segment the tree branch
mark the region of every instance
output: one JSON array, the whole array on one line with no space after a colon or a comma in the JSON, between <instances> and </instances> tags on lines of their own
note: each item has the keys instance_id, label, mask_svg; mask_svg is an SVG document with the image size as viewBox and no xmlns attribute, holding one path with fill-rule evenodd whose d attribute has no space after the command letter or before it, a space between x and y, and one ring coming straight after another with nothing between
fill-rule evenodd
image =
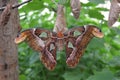
<instances>
[{"instance_id":1,"label":"tree branch","mask_svg":"<svg viewBox=\"0 0 120 80\"><path fill-rule=\"evenodd\" d=\"M31 1L33 0L28 0L26 1L25 1L19 4L12 5L12 9L17 8L22 5ZM1 11L3 11L4 10L6 6L5 7L1 7L0 10Z\"/></svg>"}]
</instances>

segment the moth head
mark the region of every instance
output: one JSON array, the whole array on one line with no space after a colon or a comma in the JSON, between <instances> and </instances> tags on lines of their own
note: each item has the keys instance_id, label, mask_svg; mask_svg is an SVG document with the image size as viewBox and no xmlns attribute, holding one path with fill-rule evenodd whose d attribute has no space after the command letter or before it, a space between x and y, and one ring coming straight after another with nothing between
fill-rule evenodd
<instances>
[{"instance_id":1,"label":"moth head","mask_svg":"<svg viewBox=\"0 0 120 80\"><path fill-rule=\"evenodd\" d=\"M104 34L102 33L101 29L97 28L98 27L93 27L92 33L94 36L99 38L103 38Z\"/></svg>"}]
</instances>

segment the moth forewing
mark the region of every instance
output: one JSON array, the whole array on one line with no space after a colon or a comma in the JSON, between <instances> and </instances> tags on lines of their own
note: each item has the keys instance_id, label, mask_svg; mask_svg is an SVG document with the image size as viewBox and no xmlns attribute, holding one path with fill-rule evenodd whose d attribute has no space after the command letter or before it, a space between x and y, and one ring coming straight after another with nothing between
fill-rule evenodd
<instances>
[{"instance_id":1,"label":"moth forewing","mask_svg":"<svg viewBox=\"0 0 120 80\"><path fill-rule=\"evenodd\" d=\"M27 37L28 36L24 33L26 32L24 32L20 33L15 39L14 41L17 45L18 44L24 41Z\"/></svg>"}]
</instances>

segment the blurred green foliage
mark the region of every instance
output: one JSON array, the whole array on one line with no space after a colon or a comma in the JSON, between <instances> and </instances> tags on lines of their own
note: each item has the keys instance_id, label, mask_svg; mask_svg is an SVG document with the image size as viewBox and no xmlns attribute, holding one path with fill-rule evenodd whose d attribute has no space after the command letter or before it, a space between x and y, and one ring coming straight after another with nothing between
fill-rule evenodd
<instances>
[{"instance_id":1,"label":"blurred green foliage","mask_svg":"<svg viewBox=\"0 0 120 80\"><path fill-rule=\"evenodd\" d=\"M20 72L19 79L22 80L120 80L120 26L111 28L110 29L107 25L107 20L105 20L103 15L100 13L103 11L107 13L108 9L101 7L96 7L100 4L105 4L105 0L91 0L87 3L81 3L82 8L81 10L80 17L77 21L71 14L70 6L69 4L69 0L63 1L66 8L66 13L65 13L67 20L67 24L70 29L73 26L91 24L92 24L100 27L105 35L103 39L94 38L90 43L87 48L84 54L81 58L79 63L76 68L72 68L72 69L67 66L65 62L65 51L57 52L57 65L54 71L48 71L44 66L39 59L39 53L32 50L27 44L23 42L24 43L19 44L18 48L19 54L19 68ZM25 5L19 9L20 16L20 20L22 27L23 30L30 28L37 27L39 27L47 29L52 30L55 22L56 16L55 12L53 11L57 9L57 6L51 1L53 0L33 0L33 1ZM54 0L60 3L64 0Z\"/></svg>"}]
</instances>

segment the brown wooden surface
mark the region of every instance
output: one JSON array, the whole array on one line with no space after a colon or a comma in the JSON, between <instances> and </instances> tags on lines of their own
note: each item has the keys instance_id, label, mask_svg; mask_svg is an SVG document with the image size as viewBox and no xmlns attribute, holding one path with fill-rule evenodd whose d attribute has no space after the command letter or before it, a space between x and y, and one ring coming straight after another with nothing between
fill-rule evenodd
<instances>
[{"instance_id":1,"label":"brown wooden surface","mask_svg":"<svg viewBox=\"0 0 120 80\"><path fill-rule=\"evenodd\" d=\"M18 55L16 45L14 42L14 40L17 34L19 22L18 11L19 10L15 9L11 11L11 13L10 17L8 21L5 25L0 25L0 80L18 80ZM7 6L5 5L9 2L8 1L10 1L10 3L14 4L17 3L17 0L0 0L0 7L5 6ZM2 12L1 10L0 14L0 16Z\"/></svg>"}]
</instances>

